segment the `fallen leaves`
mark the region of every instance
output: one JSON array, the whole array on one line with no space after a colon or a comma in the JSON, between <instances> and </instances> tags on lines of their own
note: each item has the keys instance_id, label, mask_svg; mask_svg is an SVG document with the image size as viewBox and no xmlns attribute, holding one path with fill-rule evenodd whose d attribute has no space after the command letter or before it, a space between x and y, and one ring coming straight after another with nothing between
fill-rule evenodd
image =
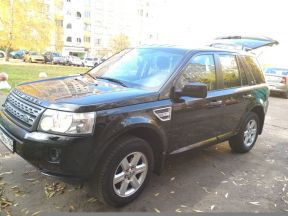
<instances>
[{"instance_id":1,"label":"fallen leaves","mask_svg":"<svg viewBox=\"0 0 288 216\"><path fill-rule=\"evenodd\" d=\"M229 193L226 193L225 196L226 200L228 197Z\"/></svg>"},{"instance_id":2,"label":"fallen leaves","mask_svg":"<svg viewBox=\"0 0 288 216\"><path fill-rule=\"evenodd\" d=\"M215 205L212 205L210 208L211 211L213 211L215 207Z\"/></svg>"},{"instance_id":3,"label":"fallen leaves","mask_svg":"<svg viewBox=\"0 0 288 216\"><path fill-rule=\"evenodd\" d=\"M9 199L4 196L4 187L5 183L1 185L0 190L0 209L4 209L8 207L12 206L13 202L9 200Z\"/></svg>"},{"instance_id":4,"label":"fallen leaves","mask_svg":"<svg viewBox=\"0 0 288 216\"><path fill-rule=\"evenodd\" d=\"M156 208L154 208L154 211L158 213L160 213L160 210Z\"/></svg>"},{"instance_id":5,"label":"fallen leaves","mask_svg":"<svg viewBox=\"0 0 288 216\"><path fill-rule=\"evenodd\" d=\"M53 183L49 185L50 184L46 184L44 189L46 197L49 198L54 197L52 196L63 194L65 191L66 186L61 184L58 182L53 182Z\"/></svg>"},{"instance_id":6,"label":"fallen leaves","mask_svg":"<svg viewBox=\"0 0 288 216\"><path fill-rule=\"evenodd\" d=\"M7 172L0 173L0 176L12 174L13 173L12 169L11 171L7 171Z\"/></svg>"},{"instance_id":7,"label":"fallen leaves","mask_svg":"<svg viewBox=\"0 0 288 216\"><path fill-rule=\"evenodd\" d=\"M38 211L36 212L35 212L31 215L34 216L38 215L42 212L40 211Z\"/></svg>"},{"instance_id":8,"label":"fallen leaves","mask_svg":"<svg viewBox=\"0 0 288 216\"><path fill-rule=\"evenodd\" d=\"M275 179L273 180L280 182L287 182L288 180L288 178L285 176L278 176L273 178Z\"/></svg>"},{"instance_id":9,"label":"fallen leaves","mask_svg":"<svg viewBox=\"0 0 288 216\"><path fill-rule=\"evenodd\" d=\"M172 181L176 180L175 179L175 177L173 177L169 180Z\"/></svg>"},{"instance_id":10,"label":"fallen leaves","mask_svg":"<svg viewBox=\"0 0 288 216\"><path fill-rule=\"evenodd\" d=\"M87 202L92 203L96 202L98 200L94 197L92 197L88 199Z\"/></svg>"},{"instance_id":11,"label":"fallen leaves","mask_svg":"<svg viewBox=\"0 0 288 216\"><path fill-rule=\"evenodd\" d=\"M18 185L14 185L16 186L12 186L11 188L14 193L16 197L23 196L24 194L20 189Z\"/></svg>"},{"instance_id":12,"label":"fallen leaves","mask_svg":"<svg viewBox=\"0 0 288 216\"><path fill-rule=\"evenodd\" d=\"M176 209L175 212L180 213L183 211L180 209Z\"/></svg>"},{"instance_id":13,"label":"fallen leaves","mask_svg":"<svg viewBox=\"0 0 288 216\"><path fill-rule=\"evenodd\" d=\"M253 205L259 206L262 205L258 202L248 202Z\"/></svg>"},{"instance_id":14,"label":"fallen leaves","mask_svg":"<svg viewBox=\"0 0 288 216\"><path fill-rule=\"evenodd\" d=\"M202 187L203 190L207 193L212 193L209 191L208 190L206 187Z\"/></svg>"},{"instance_id":15,"label":"fallen leaves","mask_svg":"<svg viewBox=\"0 0 288 216\"><path fill-rule=\"evenodd\" d=\"M198 213L202 213L203 211L195 209L193 209L193 211Z\"/></svg>"}]
</instances>

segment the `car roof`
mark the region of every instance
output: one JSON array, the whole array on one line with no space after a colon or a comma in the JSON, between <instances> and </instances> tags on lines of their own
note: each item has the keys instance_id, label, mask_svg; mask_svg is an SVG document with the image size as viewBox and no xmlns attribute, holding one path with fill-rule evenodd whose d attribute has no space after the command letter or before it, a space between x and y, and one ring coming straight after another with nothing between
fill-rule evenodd
<instances>
[{"instance_id":1,"label":"car roof","mask_svg":"<svg viewBox=\"0 0 288 216\"><path fill-rule=\"evenodd\" d=\"M213 47L207 46L199 47L195 47L187 45L188 46L180 45L162 44L158 45L160 44L155 45L154 44L150 45L144 45L136 47L138 48L148 48L163 49L167 48L168 49L176 49L185 51L190 52L201 52L199 51L206 52L222 52L238 54L245 55L253 55L253 53L241 50L220 48Z\"/></svg>"}]
</instances>

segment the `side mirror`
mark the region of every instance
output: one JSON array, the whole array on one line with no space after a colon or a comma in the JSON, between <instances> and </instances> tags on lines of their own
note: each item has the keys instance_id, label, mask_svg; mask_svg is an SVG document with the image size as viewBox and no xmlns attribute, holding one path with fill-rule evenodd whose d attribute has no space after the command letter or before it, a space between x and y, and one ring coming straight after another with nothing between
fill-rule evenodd
<instances>
[{"instance_id":1,"label":"side mirror","mask_svg":"<svg viewBox=\"0 0 288 216\"><path fill-rule=\"evenodd\" d=\"M200 98L205 98L207 97L208 89L207 85L203 83L197 82L192 82L194 83L189 83L184 86L182 90L183 91L177 92L177 95L182 96L186 96Z\"/></svg>"}]
</instances>

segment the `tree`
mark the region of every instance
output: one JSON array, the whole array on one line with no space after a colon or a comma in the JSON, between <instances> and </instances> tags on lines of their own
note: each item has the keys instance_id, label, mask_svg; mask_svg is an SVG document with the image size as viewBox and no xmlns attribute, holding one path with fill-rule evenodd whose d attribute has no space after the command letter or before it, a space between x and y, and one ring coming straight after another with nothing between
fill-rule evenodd
<instances>
[{"instance_id":1,"label":"tree","mask_svg":"<svg viewBox=\"0 0 288 216\"><path fill-rule=\"evenodd\" d=\"M46 6L44 3L44 0L0 0L0 47L5 47L6 57L6 61L10 60L9 59L9 53L11 49L21 48L24 49L33 49L38 51L42 50L49 44L50 40L50 32L53 27L53 20L49 18Z\"/></svg>"},{"instance_id":2,"label":"tree","mask_svg":"<svg viewBox=\"0 0 288 216\"><path fill-rule=\"evenodd\" d=\"M111 41L111 49L113 53L115 53L119 52L124 49L128 48L129 46L130 45L128 36L127 36L123 34L119 34L119 35L114 36Z\"/></svg>"}]
</instances>

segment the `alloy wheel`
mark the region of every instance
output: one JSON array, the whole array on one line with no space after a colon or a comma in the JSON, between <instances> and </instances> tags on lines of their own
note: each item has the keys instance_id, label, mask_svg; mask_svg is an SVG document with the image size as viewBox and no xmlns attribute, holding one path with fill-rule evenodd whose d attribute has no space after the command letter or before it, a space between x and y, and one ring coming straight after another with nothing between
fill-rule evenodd
<instances>
[{"instance_id":1,"label":"alloy wheel","mask_svg":"<svg viewBox=\"0 0 288 216\"><path fill-rule=\"evenodd\" d=\"M113 180L113 185L114 191L118 196L123 197L128 197L135 193L141 186L144 182L145 181L148 169L148 161L146 157L143 153L139 152L133 152L125 157L120 163L117 168L114 175Z\"/></svg>"}]
</instances>

